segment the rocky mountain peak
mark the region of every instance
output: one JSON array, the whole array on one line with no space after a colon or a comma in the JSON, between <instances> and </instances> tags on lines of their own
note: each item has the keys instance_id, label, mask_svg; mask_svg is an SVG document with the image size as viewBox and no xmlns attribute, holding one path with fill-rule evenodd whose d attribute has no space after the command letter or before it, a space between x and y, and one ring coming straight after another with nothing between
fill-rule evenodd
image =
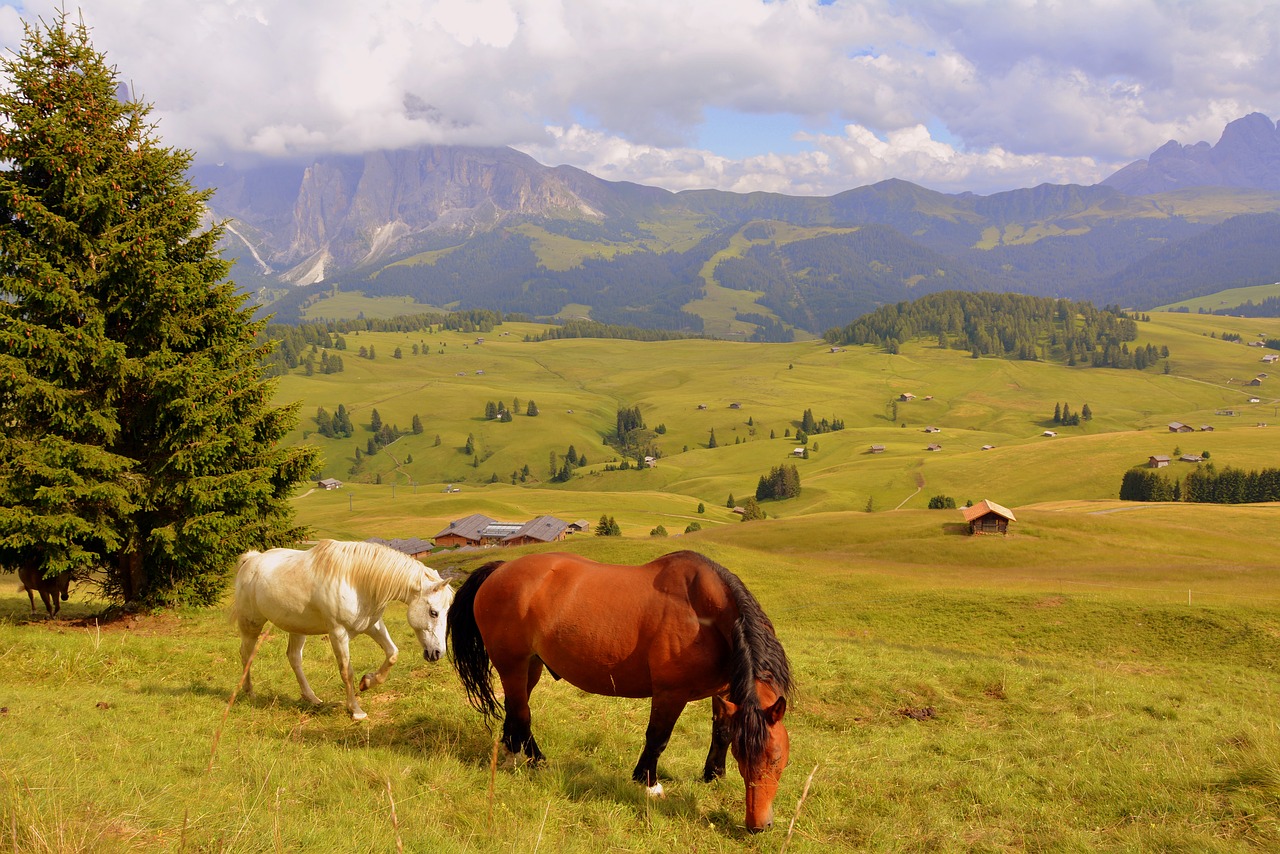
<instances>
[{"instance_id":1,"label":"rocky mountain peak","mask_svg":"<svg viewBox=\"0 0 1280 854\"><path fill-rule=\"evenodd\" d=\"M1144 160L1135 161L1104 180L1102 184L1131 195L1145 195L1198 186L1219 186L1280 191L1280 131L1269 117L1260 113L1254 113L1228 123L1216 145L1211 146L1206 142L1184 145L1171 139Z\"/></svg>"}]
</instances>

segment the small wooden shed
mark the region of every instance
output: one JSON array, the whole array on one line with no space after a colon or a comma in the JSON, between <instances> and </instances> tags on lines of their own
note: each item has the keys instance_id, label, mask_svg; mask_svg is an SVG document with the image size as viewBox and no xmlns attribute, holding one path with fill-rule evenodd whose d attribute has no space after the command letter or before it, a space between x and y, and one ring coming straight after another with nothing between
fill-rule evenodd
<instances>
[{"instance_id":1,"label":"small wooden shed","mask_svg":"<svg viewBox=\"0 0 1280 854\"><path fill-rule=\"evenodd\" d=\"M1009 522L1016 521L1013 512L1007 508L986 499L961 510L968 525L970 534L992 534L996 533L1007 535Z\"/></svg>"}]
</instances>

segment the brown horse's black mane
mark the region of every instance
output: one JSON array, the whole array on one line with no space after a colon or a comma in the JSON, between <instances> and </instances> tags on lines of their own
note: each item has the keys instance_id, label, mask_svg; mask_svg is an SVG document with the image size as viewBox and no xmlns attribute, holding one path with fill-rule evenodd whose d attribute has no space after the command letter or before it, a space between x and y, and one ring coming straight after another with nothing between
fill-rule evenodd
<instances>
[{"instance_id":1,"label":"brown horse's black mane","mask_svg":"<svg viewBox=\"0 0 1280 854\"><path fill-rule=\"evenodd\" d=\"M691 553L709 565L725 585L739 612L733 629L729 700L739 707L738 722L733 736L741 756L749 763L759 760L767 744L769 724L756 692L756 681L766 682L781 698L789 698L794 689L788 659L770 621L755 598L736 575L724 567L704 556Z\"/></svg>"}]
</instances>

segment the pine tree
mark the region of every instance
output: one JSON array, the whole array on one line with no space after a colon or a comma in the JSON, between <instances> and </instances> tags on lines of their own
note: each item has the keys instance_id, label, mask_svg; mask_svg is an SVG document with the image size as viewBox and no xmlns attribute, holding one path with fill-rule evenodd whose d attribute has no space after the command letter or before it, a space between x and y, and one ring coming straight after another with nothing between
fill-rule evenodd
<instances>
[{"instance_id":1,"label":"pine tree","mask_svg":"<svg viewBox=\"0 0 1280 854\"><path fill-rule=\"evenodd\" d=\"M414 414L411 423L411 429L413 434L417 435L422 433L424 428L421 419L419 415Z\"/></svg>"},{"instance_id":2,"label":"pine tree","mask_svg":"<svg viewBox=\"0 0 1280 854\"><path fill-rule=\"evenodd\" d=\"M272 348L254 341L265 324L253 321L216 251L222 228L200 229L209 193L195 191L185 177L192 155L160 144L143 102L118 100L119 78L90 42L88 29L62 12L52 22L27 25L20 48L3 60L0 118L0 351L0 459L0 565L37 567L46 574L102 568L102 589L111 599L131 605L212 604L223 595L238 553L300 540L287 497L316 467L315 449L279 446L298 418L297 406L273 407L274 381L266 381L260 361Z\"/></svg>"}]
</instances>

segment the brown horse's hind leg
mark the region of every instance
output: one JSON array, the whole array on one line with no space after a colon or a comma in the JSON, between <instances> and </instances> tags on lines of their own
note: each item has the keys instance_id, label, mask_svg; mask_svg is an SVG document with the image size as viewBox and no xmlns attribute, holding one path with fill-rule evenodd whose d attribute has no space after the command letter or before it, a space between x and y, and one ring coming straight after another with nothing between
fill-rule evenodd
<instances>
[{"instance_id":1,"label":"brown horse's hind leg","mask_svg":"<svg viewBox=\"0 0 1280 854\"><path fill-rule=\"evenodd\" d=\"M726 758L731 736L729 714L722 697L716 695L712 700L712 710L713 718L711 743L704 768L703 781L707 783L724 776L726 768Z\"/></svg>"},{"instance_id":2,"label":"brown horse's hind leg","mask_svg":"<svg viewBox=\"0 0 1280 854\"><path fill-rule=\"evenodd\" d=\"M646 732L646 743L633 773L633 780L644 784L652 795L662 795L662 789L658 782L656 766L660 755L664 751L676 723L685 706L684 699L676 699L655 695L652 702L649 722Z\"/></svg>"},{"instance_id":3,"label":"brown horse's hind leg","mask_svg":"<svg viewBox=\"0 0 1280 854\"><path fill-rule=\"evenodd\" d=\"M543 666L539 659L533 658L523 665L519 664L499 670L504 692L504 715L502 743L509 752L517 756L523 752L535 766L545 760L531 732L531 714L529 706L529 697L540 678Z\"/></svg>"}]
</instances>

